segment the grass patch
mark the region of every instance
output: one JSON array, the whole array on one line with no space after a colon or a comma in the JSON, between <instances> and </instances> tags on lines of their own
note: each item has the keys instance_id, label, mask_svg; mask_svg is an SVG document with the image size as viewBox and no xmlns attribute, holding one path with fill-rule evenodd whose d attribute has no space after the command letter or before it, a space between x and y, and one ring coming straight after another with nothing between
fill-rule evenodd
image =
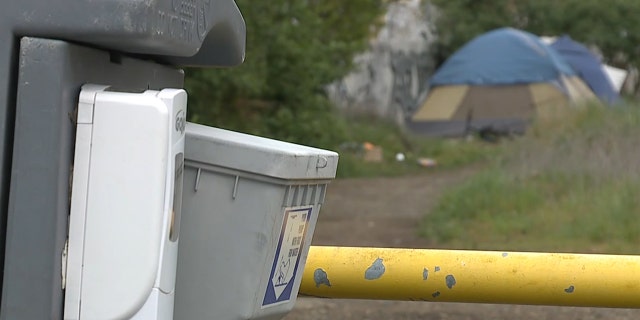
<instances>
[{"instance_id":1,"label":"grass patch","mask_svg":"<svg viewBox=\"0 0 640 320\"><path fill-rule=\"evenodd\" d=\"M435 139L412 135L393 124L379 120L364 118L358 118L349 120L348 132L349 140L335 148L340 154L337 178L353 177L394 176L423 173L429 171L454 169L475 163L483 162L487 160L500 149L500 146L478 140L456 139ZM379 162L365 162L360 147L366 141L382 148L383 152L383 160ZM436 167L424 168L417 163L419 158L428 158L437 161ZM401 162L397 161L395 157L397 153L405 154L405 160Z\"/></svg>"},{"instance_id":2,"label":"grass patch","mask_svg":"<svg viewBox=\"0 0 640 320\"><path fill-rule=\"evenodd\" d=\"M561 118L546 119L535 124L527 136L505 144L493 163L487 169L461 184L445 192L435 210L426 216L420 228L420 234L432 240L434 247L468 249L622 253L640 253L637 245L640 241L640 200L639 196L640 184L640 110L632 107L619 107L615 109L589 107L569 112Z\"/></svg>"}]
</instances>

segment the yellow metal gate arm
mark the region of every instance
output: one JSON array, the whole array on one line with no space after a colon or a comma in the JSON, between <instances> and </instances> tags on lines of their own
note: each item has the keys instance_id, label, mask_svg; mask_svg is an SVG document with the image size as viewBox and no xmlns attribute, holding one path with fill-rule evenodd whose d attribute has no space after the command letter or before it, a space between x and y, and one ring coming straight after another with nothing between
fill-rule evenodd
<instances>
[{"instance_id":1,"label":"yellow metal gate arm","mask_svg":"<svg viewBox=\"0 0 640 320\"><path fill-rule=\"evenodd\" d=\"M640 308L640 256L580 254L484 251L411 249L340 247L312 247L309 252L300 289L300 294L328 298L341 298L491 303Z\"/></svg>"}]
</instances>

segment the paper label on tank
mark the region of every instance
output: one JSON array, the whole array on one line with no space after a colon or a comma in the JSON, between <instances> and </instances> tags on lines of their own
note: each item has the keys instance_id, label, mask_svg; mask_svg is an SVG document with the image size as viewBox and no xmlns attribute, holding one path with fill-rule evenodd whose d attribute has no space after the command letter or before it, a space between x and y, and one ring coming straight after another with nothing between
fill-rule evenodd
<instances>
[{"instance_id":1,"label":"paper label on tank","mask_svg":"<svg viewBox=\"0 0 640 320\"><path fill-rule=\"evenodd\" d=\"M313 205L304 207L285 208L283 223L281 229L275 256L269 278L262 306L264 307L289 301L291 298L294 282L299 266L301 252L305 243L308 226L313 209Z\"/></svg>"}]
</instances>

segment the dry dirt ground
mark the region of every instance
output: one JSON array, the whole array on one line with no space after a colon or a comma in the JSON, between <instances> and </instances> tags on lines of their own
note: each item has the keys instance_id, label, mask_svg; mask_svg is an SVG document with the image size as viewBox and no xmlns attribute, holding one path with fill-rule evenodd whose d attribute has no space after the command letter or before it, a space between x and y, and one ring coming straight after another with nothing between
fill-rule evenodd
<instances>
[{"instance_id":1,"label":"dry dirt ground","mask_svg":"<svg viewBox=\"0 0 640 320\"><path fill-rule=\"evenodd\" d=\"M432 208L444 188L459 183L477 170L471 168L454 172L427 173L415 176L391 178L355 179L337 180L330 184L324 206L321 211L313 239L312 245L358 246L428 248L427 241L417 236L416 231L417 225L424 214ZM359 319L381 320L386 319L563 319L640 319L640 310L619 309L480 304L358 300L323 299L306 297L299 297L293 310L284 320Z\"/></svg>"}]
</instances>

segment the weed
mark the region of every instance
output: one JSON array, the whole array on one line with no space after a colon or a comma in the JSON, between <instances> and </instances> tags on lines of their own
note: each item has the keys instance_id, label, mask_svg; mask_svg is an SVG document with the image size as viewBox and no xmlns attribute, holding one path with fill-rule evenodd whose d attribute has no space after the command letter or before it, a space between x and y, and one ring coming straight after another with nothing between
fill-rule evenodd
<instances>
[{"instance_id":1,"label":"weed","mask_svg":"<svg viewBox=\"0 0 640 320\"><path fill-rule=\"evenodd\" d=\"M592 106L566 112L562 118L551 118L537 122L525 137L505 144L493 163L484 171L446 192L433 212L425 217L420 229L422 235L432 240L435 247L506 250L545 250L579 252L639 253L637 244L640 240L640 225L637 221L640 214L640 200L638 196L640 183L640 109L627 106L610 109Z\"/></svg>"}]
</instances>

